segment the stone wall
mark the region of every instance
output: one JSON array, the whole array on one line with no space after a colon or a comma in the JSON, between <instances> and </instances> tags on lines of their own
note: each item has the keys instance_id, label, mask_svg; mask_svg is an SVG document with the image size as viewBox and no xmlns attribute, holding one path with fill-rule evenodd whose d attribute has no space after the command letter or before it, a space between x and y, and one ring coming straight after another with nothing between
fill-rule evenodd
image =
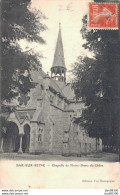
<instances>
[{"instance_id":1,"label":"stone wall","mask_svg":"<svg viewBox=\"0 0 120 195\"><path fill-rule=\"evenodd\" d=\"M50 111L50 116L52 120L54 123L52 137L52 153L55 154L62 154L63 148L63 137L64 133L63 135L65 129L66 129L68 125L64 122L66 117L66 113L62 110L52 105L51 104Z\"/></svg>"},{"instance_id":2,"label":"stone wall","mask_svg":"<svg viewBox=\"0 0 120 195\"><path fill-rule=\"evenodd\" d=\"M36 144L35 143L37 138L36 133L37 127L37 123L36 122L32 122L31 124L30 137L30 145L29 152L31 153L35 153L36 151Z\"/></svg>"},{"instance_id":3,"label":"stone wall","mask_svg":"<svg viewBox=\"0 0 120 195\"><path fill-rule=\"evenodd\" d=\"M96 138L89 137L89 136L82 127L78 125L73 123L71 126L70 132L69 135L69 149L70 147L69 154L71 155L75 155L79 156L81 154L86 154L94 152L102 151L102 141L103 140L99 139L98 145L96 148Z\"/></svg>"},{"instance_id":4,"label":"stone wall","mask_svg":"<svg viewBox=\"0 0 120 195\"><path fill-rule=\"evenodd\" d=\"M38 108L37 108L39 112L40 109L41 113L44 117L44 123L45 123L43 128L42 141L38 141L39 128L41 128L41 124L37 123L31 123L31 136L30 140L31 144L30 149L31 152L44 153L58 154L69 155L75 155L79 156L83 154L94 152L96 151L96 139L94 138L90 138L86 133L83 128L78 125L73 123L72 119L75 113L69 110L73 110L76 112L82 113L82 109L85 105L81 102L77 103L70 103L67 110L64 110L64 107L62 103L57 104L57 102L59 98L57 94L55 95L50 91L48 86L49 84L49 78L46 78L44 82L45 82L44 89L42 96L43 96L41 101L42 103L42 107L39 109L39 105ZM99 144L99 146L97 150L101 151L102 149L102 143L100 139ZM52 101L53 96L54 97L54 101Z\"/></svg>"},{"instance_id":5,"label":"stone wall","mask_svg":"<svg viewBox=\"0 0 120 195\"><path fill-rule=\"evenodd\" d=\"M69 104L69 109L73 109L75 111L80 110L78 111L82 111L82 110L84 107L84 103L81 102L77 103L74 102Z\"/></svg>"}]
</instances>

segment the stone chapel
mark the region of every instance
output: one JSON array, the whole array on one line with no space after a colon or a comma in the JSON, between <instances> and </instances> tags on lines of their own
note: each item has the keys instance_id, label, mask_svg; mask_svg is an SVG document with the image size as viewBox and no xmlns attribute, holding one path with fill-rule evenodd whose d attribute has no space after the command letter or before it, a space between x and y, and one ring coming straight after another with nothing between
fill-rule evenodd
<instances>
[{"instance_id":1,"label":"stone chapel","mask_svg":"<svg viewBox=\"0 0 120 195\"><path fill-rule=\"evenodd\" d=\"M75 119L80 117L84 108L83 100L76 101L75 95L70 83L66 83L66 73L67 69L65 65L64 54L62 41L61 30L60 26L56 45L53 63L51 69L51 77L42 70L42 68L38 71L32 71L32 81L35 86L36 87L32 89L27 97L23 96L18 98L19 102L19 106L16 106L15 111L10 114L7 119L9 123L7 130L7 136L3 140L1 148L5 152L31 153L40 154L47 153L51 154L70 155L81 156L81 154L85 154L103 150L102 149L102 140L100 139L98 144L96 144L96 138L89 137L85 130L79 125L75 123Z\"/></svg>"}]
</instances>

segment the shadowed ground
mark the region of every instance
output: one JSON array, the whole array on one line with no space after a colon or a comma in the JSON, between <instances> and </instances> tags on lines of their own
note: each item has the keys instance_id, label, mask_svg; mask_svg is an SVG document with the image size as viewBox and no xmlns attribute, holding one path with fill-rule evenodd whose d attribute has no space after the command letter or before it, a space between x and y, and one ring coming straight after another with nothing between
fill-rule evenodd
<instances>
[{"instance_id":1,"label":"shadowed ground","mask_svg":"<svg viewBox=\"0 0 120 195\"><path fill-rule=\"evenodd\" d=\"M49 160L52 161L56 160L59 161L57 160L64 161L99 161L114 162L118 162L118 154L110 153L106 153L105 152L101 153L93 154L85 156L84 155L81 157L77 157L69 156L67 157L59 155L42 154L36 155L31 154L27 154L23 153L24 154L12 153L1 153L0 156L0 160L6 159L9 160L47 160L45 161Z\"/></svg>"}]
</instances>

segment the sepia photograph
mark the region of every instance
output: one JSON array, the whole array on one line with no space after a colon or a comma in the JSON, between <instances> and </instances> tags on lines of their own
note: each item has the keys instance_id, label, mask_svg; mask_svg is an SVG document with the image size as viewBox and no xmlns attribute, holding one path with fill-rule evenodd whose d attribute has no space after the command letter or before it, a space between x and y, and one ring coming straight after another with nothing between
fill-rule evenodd
<instances>
[{"instance_id":1,"label":"sepia photograph","mask_svg":"<svg viewBox=\"0 0 120 195\"><path fill-rule=\"evenodd\" d=\"M119 189L120 185L120 178L119 174L120 166L120 64L120 1L118 0L51 0L2 0L0 3L1 14L0 33L1 38L0 57L1 66L0 67L0 188L19 189L77 188L92 189Z\"/></svg>"},{"instance_id":2,"label":"sepia photograph","mask_svg":"<svg viewBox=\"0 0 120 195\"><path fill-rule=\"evenodd\" d=\"M0 135L0 158L12 160L37 160L94 161L120 162L120 52L119 7L119 2L104 2L85 0L87 1L75 0L77 1L41 0L18 0L5 0L1 2L1 17L2 21L1 26L1 71L0 76L1 86L1 90Z\"/></svg>"},{"instance_id":3,"label":"sepia photograph","mask_svg":"<svg viewBox=\"0 0 120 195\"><path fill-rule=\"evenodd\" d=\"M0 189L56 189L119 189L120 185L120 178L119 174L120 166L120 67L120 1L118 0L51 0L2 0L0 4L1 13L0 34L1 38L0 57L1 66L0 67ZM20 193L28 193L24 190ZM8 194L13 192L8 190Z\"/></svg>"}]
</instances>

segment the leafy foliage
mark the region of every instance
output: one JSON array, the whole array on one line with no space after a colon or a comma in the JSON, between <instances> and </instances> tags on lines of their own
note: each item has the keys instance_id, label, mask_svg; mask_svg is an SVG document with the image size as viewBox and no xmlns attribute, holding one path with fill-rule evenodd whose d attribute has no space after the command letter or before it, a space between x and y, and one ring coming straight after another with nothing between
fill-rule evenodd
<instances>
[{"instance_id":1,"label":"leafy foliage","mask_svg":"<svg viewBox=\"0 0 120 195\"><path fill-rule=\"evenodd\" d=\"M112 146L116 145L117 136L117 132L119 127L118 120L119 122L118 108L119 110L118 82L120 67L119 68L120 63L119 50L119 31L92 30L87 30L87 15L83 19L83 26L81 30L82 35L86 42L83 46L84 48L89 50L89 51L94 53L93 58L86 57L82 58L80 56L75 64L74 69L74 73L76 81L73 87L74 87L77 98L82 97L85 103L86 107L83 112L82 116L83 120L82 124L89 133L90 136L103 138L104 143Z\"/></svg>"},{"instance_id":2,"label":"leafy foliage","mask_svg":"<svg viewBox=\"0 0 120 195\"><path fill-rule=\"evenodd\" d=\"M28 42L32 43L33 41L42 44L46 43L40 35L40 32L46 30L46 26L41 22L45 17L40 11L32 10L31 11L30 4L30 0L3 0L2 3L2 57L1 83L2 87L2 101L7 100L5 101L10 101L13 97L17 96L19 92L21 92L25 94L29 91L32 86L31 81L30 70L33 69L37 69L42 65L39 61L39 56L31 51L25 52L22 51L18 43L18 41L22 39L26 39Z\"/></svg>"}]
</instances>

